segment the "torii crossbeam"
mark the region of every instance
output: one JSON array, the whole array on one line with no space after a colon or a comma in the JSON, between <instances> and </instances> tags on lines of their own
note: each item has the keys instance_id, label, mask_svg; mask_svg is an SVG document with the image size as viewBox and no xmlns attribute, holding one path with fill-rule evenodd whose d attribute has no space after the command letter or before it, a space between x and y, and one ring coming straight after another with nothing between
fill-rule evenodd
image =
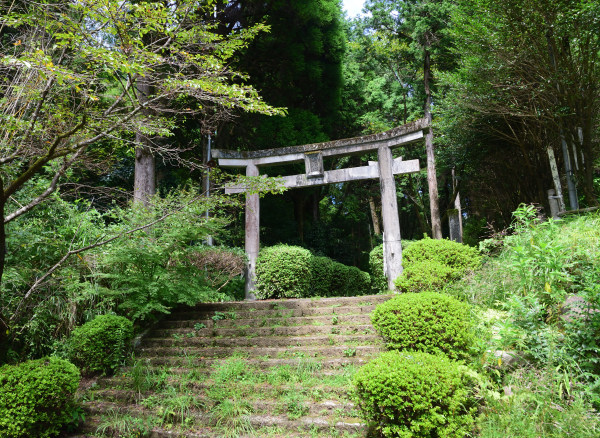
<instances>
[{"instance_id":1,"label":"torii crossbeam","mask_svg":"<svg viewBox=\"0 0 600 438\"><path fill-rule=\"evenodd\" d=\"M216 149L212 149L212 158L217 159L220 167L246 167L246 176L259 176L259 166L278 165L285 163L304 162L307 171L303 174L284 176L284 187L296 188L376 178L380 179L384 236L384 264L389 288L394 289L393 280L402 273L402 249L394 175L419 172L419 160L404 161L400 158L393 159L391 149L403 145L415 142L423 138L428 126L425 118L378 134L313 144L272 149L242 152ZM248 257L246 277L246 299L255 299L253 293L256 262L259 249L259 194L246 194L245 250ZM370 151L378 151L378 161L365 166L324 171L323 157L363 154ZM226 193L240 193L246 191L244 186L233 186L226 188Z\"/></svg>"}]
</instances>

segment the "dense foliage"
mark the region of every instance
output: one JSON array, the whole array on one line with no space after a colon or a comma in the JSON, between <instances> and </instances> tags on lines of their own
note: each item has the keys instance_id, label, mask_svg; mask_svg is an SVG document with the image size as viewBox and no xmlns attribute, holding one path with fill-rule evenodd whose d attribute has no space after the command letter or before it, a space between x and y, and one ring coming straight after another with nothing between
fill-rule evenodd
<instances>
[{"instance_id":1,"label":"dense foliage","mask_svg":"<svg viewBox=\"0 0 600 438\"><path fill-rule=\"evenodd\" d=\"M262 249L257 262L256 277L257 299L274 298L327 297L364 295L370 292L371 279L369 274L353 266L347 266L326 257L312 255L307 249L296 246L277 245Z\"/></svg>"},{"instance_id":2,"label":"dense foliage","mask_svg":"<svg viewBox=\"0 0 600 438\"><path fill-rule=\"evenodd\" d=\"M66 343L67 354L70 361L79 367L83 374L110 374L123 365L131 349L131 343L133 336L133 323L124 317L114 315L100 315L79 327L75 328Z\"/></svg>"},{"instance_id":3,"label":"dense foliage","mask_svg":"<svg viewBox=\"0 0 600 438\"><path fill-rule=\"evenodd\" d=\"M262 249L257 260L256 269L256 297L260 299L275 298L298 298L307 295L311 284L311 253L304 248L285 245L278 245Z\"/></svg>"},{"instance_id":4,"label":"dense foliage","mask_svg":"<svg viewBox=\"0 0 600 438\"><path fill-rule=\"evenodd\" d=\"M435 354L444 354L454 359L467 357L470 348L473 342L473 330L469 305L447 295L433 292L424 292L420 293L405 293L391 299L377 306L371 316L372 323L385 340L388 349L409 350L415 350Z\"/></svg>"},{"instance_id":5,"label":"dense foliage","mask_svg":"<svg viewBox=\"0 0 600 438\"><path fill-rule=\"evenodd\" d=\"M600 419L592 407L599 408L600 352L597 343L600 328L598 278L598 259L600 252L599 218L597 214L540 222L534 206L523 206L515 212L511 235L500 234L482 243L482 247L494 253L474 275L454 284L447 292L469 301L477 308L477 355L472 362L498 386L511 389L501 397L486 396L486 407L480 420L482 437L495 437L500 433L530 437L546 435L551 437L596 436L600 429ZM525 411L532 412L525 418L520 414Z\"/></svg>"},{"instance_id":6,"label":"dense foliage","mask_svg":"<svg viewBox=\"0 0 600 438\"><path fill-rule=\"evenodd\" d=\"M443 356L411 351L389 351L360 368L354 378L356 403L370 426L381 437L429 437L462 438L470 434L473 428L476 409L472 391L472 384L465 367Z\"/></svg>"},{"instance_id":7,"label":"dense foliage","mask_svg":"<svg viewBox=\"0 0 600 438\"><path fill-rule=\"evenodd\" d=\"M445 286L471 272L481 264L481 258L476 249L450 240L438 240L425 238L410 245L403 253L403 260L404 270L401 276L395 279L395 284L400 292L418 292L428 290L442 290Z\"/></svg>"},{"instance_id":8,"label":"dense foliage","mask_svg":"<svg viewBox=\"0 0 600 438\"><path fill-rule=\"evenodd\" d=\"M179 188L176 193L157 198L144 208L114 208L104 213L94 209L87 202L69 203L56 196L31 213L28 221L15 221L9 225L7 266L0 296L0 308L4 314L11 315L9 330L0 350L2 360L38 357L53 352L55 340L67 337L74 327L92 319L98 314L115 313L127 317L138 324L152 321L161 313L167 313L175 305L185 303L192 305L202 301L230 300L243 295L243 280L240 276L245 263L241 251L222 247L206 248L202 241L208 233L216 234L225 221L214 216L207 221L203 213L217 202L226 205L222 199L198 197L194 188ZM62 259L67 252L103 242L107 243L66 259L49 276L46 270ZM48 277L32 290L31 285L44 276Z\"/></svg>"},{"instance_id":9,"label":"dense foliage","mask_svg":"<svg viewBox=\"0 0 600 438\"><path fill-rule=\"evenodd\" d=\"M371 276L372 282L372 289L377 292L381 292L388 289L387 284L387 280L383 269L384 265L383 256L384 258L383 249L383 244L381 244L372 249L369 255L369 271Z\"/></svg>"},{"instance_id":10,"label":"dense foliage","mask_svg":"<svg viewBox=\"0 0 600 438\"><path fill-rule=\"evenodd\" d=\"M48 437L57 435L63 426L77 420L74 396L79 384L80 376L79 372L74 365L64 360L54 357L48 357L24 362L17 365L5 365L0 368L0 435L7 438Z\"/></svg>"}]
</instances>

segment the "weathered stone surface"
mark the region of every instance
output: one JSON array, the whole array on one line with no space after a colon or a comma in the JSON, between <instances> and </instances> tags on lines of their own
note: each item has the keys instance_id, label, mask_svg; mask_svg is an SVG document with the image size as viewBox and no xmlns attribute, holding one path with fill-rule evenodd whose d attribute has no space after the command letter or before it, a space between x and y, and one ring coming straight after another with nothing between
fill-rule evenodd
<instances>
[{"instance_id":1,"label":"weathered stone surface","mask_svg":"<svg viewBox=\"0 0 600 438\"><path fill-rule=\"evenodd\" d=\"M565 322L571 322L578 319L583 319L588 317L592 314L598 312L598 309L592 308L589 302L588 302L582 297L578 295L571 295L567 297L564 303L561 307L561 320Z\"/></svg>"}]
</instances>

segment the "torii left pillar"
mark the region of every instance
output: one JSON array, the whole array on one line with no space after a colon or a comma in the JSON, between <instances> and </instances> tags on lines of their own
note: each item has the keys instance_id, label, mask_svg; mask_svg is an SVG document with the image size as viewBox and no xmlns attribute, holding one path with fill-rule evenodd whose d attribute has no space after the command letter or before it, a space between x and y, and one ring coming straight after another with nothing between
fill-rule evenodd
<instances>
[{"instance_id":1,"label":"torii left pillar","mask_svg":"<svg viewBox=\"0 0 600 438\"><path fill-rule=\"evenodd\" d=\"M256 263L258 256L260 241L260 208L259 193L246 193L245 223L245 249L248 259L246 271L245 300L255 300L256 298L252 291L255 289ZM259 176L259 170L255 163L251 162L246 166L246 176L251 177Z\"/></svg>"}]
</instances>

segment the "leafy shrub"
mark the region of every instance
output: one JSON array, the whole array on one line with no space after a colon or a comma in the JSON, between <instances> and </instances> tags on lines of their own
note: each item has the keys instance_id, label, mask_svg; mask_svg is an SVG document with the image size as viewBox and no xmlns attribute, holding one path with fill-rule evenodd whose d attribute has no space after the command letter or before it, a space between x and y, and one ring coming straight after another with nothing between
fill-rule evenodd
<instances>
[{"instance_id":1,"label":"leafy shrub","mask_svg":"<svg viewBox=\"0 0 600 438\"><path fill-rule=\"evenodd\" d=\"M395 284L401 292L417 292L433 288L442 289L445 285L462 277L469 271L473 271L481 265L481 257L476 249L453 241L425 237L424 239L414 242L403 251L403 260L404 270L402 275L395 280Z\"/></svg>"},{"instance_id":2,"label":"leafy shrub","mask_svg":"<svg viewBox=\"0 0 600 438\"><path fill-rule=\"evenodd\" d=\"M382 292L388 290L387 280L384 272L383 265L384 267L383 258L383 244L380 244L371 251L369 255L369 265L372 282L372 287L374 291L378 292Z\"/></svg>"},{"instance_id":3,"label":"leafy shrub","mask_svg":"<svg viewBox=\"0 0 600 438\"><path fill-rule=\"evenodd\" d=\"M330 290L327 296L343 296L343 295L348 283L348 267L343 264L338 262L334 262L331 277L331 281Z\"/></svg>"},{"instance_id":4,"label":"leafy shrub","mask_svg":"<svg viewBox=\"0 0 600 438\"><path fill-rule=\"evenodd\" d=\"M347 272L347 282L344 296L366 295L370 292L371 280L370 275L366 272L362 271L358 268L353 266L349 266Z\"/></svg>"},{"instance_id":5,"label":"leafy shrub","mask_svg":"<svg viewBox=\"0 0 600 438\"><path fill-rule=\"evenodd\" d=\"M73 415L75 411L74 395L79 385L80 375L75 365L55 357L50 357L26 362L16 365L7 365L0 367L0 436L7 438L32 437L47 437L57 435L63 425L73 421Z\"/></svg>"},{"instance_id":6,"label":"leafy shrub","mask_svg":"<svg viewBox=\"0 0 600 438\"><path fill-rule=\"evenodd\" d=\"M256 297L260 299L277 298L295 298L307 296L311 283L311 253L302 247L283 245L276 245L265 248L261 251L257 260L256 271Z\"/></svg>"},{"instance_id":7,"label":"leafy shrub","mask_svg":"<svg viewBox=\"0 0 600 438\"><path fill-rule=\"evenodd\" d=\"M407 267L413 263L425 261L433 261L447 266L456 271L458 275L463 275L465 272L477 269L481 263L481 257L476 249L447 239L433 239L426 237L424 239L414 242L403 251L403 261Z\"/></svg>"},{"instance_id":8,"label":"leafy shrub","mask_svg":"<svg viewBox=\"0 0 600 438\"><path fill-rule=\"evenodd\" d=\"M124 317L113 315L99 315L93 320L75 329L67 342L67 347L69 359L81 368L83 373L111 373L125 361L129 348L129 343L133 336L133 323Z\"/></svg>"},{"instance_id":9,"label":"leafy shrub","mask_svg":"<svg viewBox=\"0 0 600 438\"><path fill-rule=\"evenodd\" d=\"M412 292L414 293L429 290L442 290L446 285L459 278L456 271L450 267L441 263L434 261L418 261L409 264L403 271L401 275L393 281L396 287L400 292Z\"/></svg>"},{"instance_id":10,"label":"leafy shrub","mask_svg":"<svg viewBox=\"0 0 600 438\"><path fill-rule=\"evenodd\" d=\"M311 296L329 296L331 297L364 295L370 292L370 284L371 282L369 274L353 266L348 266L325 257L313 257L312 264L312 275Z\"/></svg>"},{"instance_id":11,"label":"leafy shrub","mask_svg":"<svg viewBox=\"0 0 600 438\"><path fill-rule=\"evenodd\" d=\"M329 296L331 289L333 271L335 262L328 257L316 256L311 257L311 286L310 288L312 296Z\"/></svg>"},{"instance_id":12,"label":"leafy shrub","mask_svg":"<svg viewBox=\"0 0 600 438\"><path fill-rule=\"evenodd\" d=\"M380 244L371 251L369 255L369 268L372 284L372 290L376 293L385 292L389 290L386 276L384 271L383 248L383 244ZM403 252L412 245L415 241L407 240L403 240L402 243ZM407 266L403 260L405 267Z\"/></svg>"},{"instance_id":13,"label":"leafy shrub","mask_svg":"<svg viewBox=\"0 0 600 438\"><path fill-rule=\"evenodd\" d=\"M182 261L184 266L188 264L199 270L194 273L203 277L205 281L210 287L219 292L223 292L235 299L243 299L245 282L243 278L247 257L243 250L239 248L216 247L206 246L196 246L186 256L186 260Z\"/></svg>"},{"instance_id":14,"label":"leafy shrub","mask_svg":"<svg viewBox=\"0 0 600 438\"><path fill-rule=\"evenodd\" d=\"M408 293L400 295L378 305L371 315L372 322L377 331L383 336L389 349L403 349L416 350L435 354L442 353L453 359L464 357L473 341L469 305L447 295L430 292Z\"/></svg>"},{"instance_id":15,"label":"leafy shrub","mask_svg":"<svg viewBox=\"0 0 600 438\"><path fill-rule=\"evenodd\" d=\"M353 380L355 387L355 401L366 421L375 429L379 436L388 437L427 437L462 438L472 431L476 409L471 394L471 384L464 367L443 356L438 356L420 352L400 351L389 351L359 369Z\"/></svg>"}]
</instances>

